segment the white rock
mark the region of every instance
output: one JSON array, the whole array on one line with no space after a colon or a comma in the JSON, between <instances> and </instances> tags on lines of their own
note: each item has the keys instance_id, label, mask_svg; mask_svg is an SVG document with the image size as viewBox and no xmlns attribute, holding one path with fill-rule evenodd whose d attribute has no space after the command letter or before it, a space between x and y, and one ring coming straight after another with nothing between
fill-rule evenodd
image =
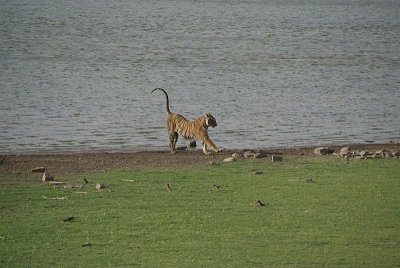
<instances>
[{"instance_id":1,"label":"white rock","mask_svg":"<svg viewBox=\"0 0 400 268\"><path fill-rule=\"evenodd\" d=\"M237 160L233 157L229 157L227 158L226 158L222 161L225 162L232 162Z\"/></svg>"}]
</instances>

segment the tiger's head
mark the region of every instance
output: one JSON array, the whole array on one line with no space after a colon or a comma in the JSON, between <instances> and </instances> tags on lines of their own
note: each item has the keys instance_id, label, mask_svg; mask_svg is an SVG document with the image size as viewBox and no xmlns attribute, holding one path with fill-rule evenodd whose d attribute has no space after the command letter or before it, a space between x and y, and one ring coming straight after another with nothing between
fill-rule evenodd
<instances>
[{"instance_id":1,"label":"tiger's head","mask_svg":"<svg viewBox=\"0 0 400 268\"><path fill-rule=\"evenodd\" d=\"M205 115L205 122L207 127L211 126L211 127L215 128L217 125L216 119L210 114L209 113Z\"/></svg>"}]
</instances>

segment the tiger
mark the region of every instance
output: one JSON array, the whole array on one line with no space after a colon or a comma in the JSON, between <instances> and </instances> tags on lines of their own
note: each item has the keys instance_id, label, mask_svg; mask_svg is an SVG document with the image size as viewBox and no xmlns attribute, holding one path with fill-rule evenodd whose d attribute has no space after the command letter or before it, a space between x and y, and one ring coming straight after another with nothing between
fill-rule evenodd
<instances>
[{"instance_id":1,"label":"tiger","mask_svg":"<svg viewBox=\"0 0 400 268\"><path fill-rule=\"evenodd\" d=\"M166 98L166 111L168 116L167 121L167 125L169 136L169 147L171 153L175 153L175 146L177 142L179 135L183 136L184 138L191 139L197 138L201 140L204 154L208 155L211 153L207 151L207 145L211 147L215 152L219 152L223 150L217 147L211 140L208 135L208 127L216 128L217 124L216 119L209 113L208 113L194 121L193 122L189 121L179 114L171 113L169 107L169 98L167 93L164 89L160 88L155 88L151 93L157 90L161 91L165 94Z\"/></svg>"}]
</instances>

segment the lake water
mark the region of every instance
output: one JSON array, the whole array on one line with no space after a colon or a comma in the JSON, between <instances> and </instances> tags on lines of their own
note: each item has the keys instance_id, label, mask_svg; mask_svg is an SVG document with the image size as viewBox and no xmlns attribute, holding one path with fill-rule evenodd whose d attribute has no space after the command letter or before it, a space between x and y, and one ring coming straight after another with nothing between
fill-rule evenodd
<instances>
[{"instance_id":1,"label":"lake water","mask_svg":"<svg viewBox=\"0 0 400 268\"><path fill-rule=\"evenodd\" d=\"M400 1L301 1L221 0L217 1L185 0L158 1L120 0L95 1L23 0L2 0L0 6L0 153L38 153L59 152L168 150L168 137L166 128L165 96L160 92L150 93L155 87L162 87L169 93L171 110L193 120L207 112L212 113L219 125L208 133L217 146L230 149L254 148L297 147L310 145L379 142L400 138ZM187 142L180 137L177 145L183 145Z\"/></svg>"}]
</instances>

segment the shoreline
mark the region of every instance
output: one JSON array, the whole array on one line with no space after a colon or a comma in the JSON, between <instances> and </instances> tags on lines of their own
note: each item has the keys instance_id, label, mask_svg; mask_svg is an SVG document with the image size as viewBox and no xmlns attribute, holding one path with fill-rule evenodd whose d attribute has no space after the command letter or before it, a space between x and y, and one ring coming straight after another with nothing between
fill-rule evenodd
<instances>
[{"instance_id":1,"label":"shoreline","mask_svg":"<svg viewBox=\"0 0 400 268\"><path fill-rule=\"evenodd\" d=\"M48 150L30 150L23 152L16 151L4 152L0 152L0 158L6 156L40 156L61 155L98 154L129 154L152 153L162 153L169 152L169 148L158 149L154 148L152 149L135 149L131 150L117 149L101 149L81 150L83 151L75 150L58 150L54 149ZM396 144L391 142L383 143L380 142L376 143L372 142L358 143L347 143L339 144L335 143L331 144L302 145L296 146L279 146L267 147L245 148L223 148L224 151L234 152L247 151L272 151L276 150L281 151L286 151L305 150L314 148L318 147L341 148L347 146L352 146L356 148L373 148L381 146L399 146L400 148L400 143ZM193 148L186 150L176 150L182 152L194 152L202 149L200 145L195 148ZM207 147L209 152L214 153L211 148ZM177 148L185 148L181 146Z\"/></svg>"},{"instance_id":2,"label":"shoreline","mask_svg":"<svg viewBox=\"0 0 400 268\"><path fill-rule=\"evenodd\" d=\"M173 168L186 169L199 166L206 166L211 162L221 163L226 157L231 157L233 153L240 153L246 151L245 149L237 149L225 150L219 153L215 153L211 152L211 155L205 155L200 148L192 150L182 151L172 154L168 151L115 152L95 152L40 154L0 154L0 178L12 177L17 178L36 178L41 175L30 171L36 167L45 167L47 172L57 177L64 177L106 172L115 169L144 168L162 168L169 169ZM314 149L320 145L304 147L292 148L248 149L251 151L258 151L268 156L275 155L280 155L284 158L307 157L321 157L314 154ZM382 149L400 151L400 144L345 144L343 145L326 146L339 152L342 147L348 146L355 151L376 151Z\"/></svg>"}]
</instances>

